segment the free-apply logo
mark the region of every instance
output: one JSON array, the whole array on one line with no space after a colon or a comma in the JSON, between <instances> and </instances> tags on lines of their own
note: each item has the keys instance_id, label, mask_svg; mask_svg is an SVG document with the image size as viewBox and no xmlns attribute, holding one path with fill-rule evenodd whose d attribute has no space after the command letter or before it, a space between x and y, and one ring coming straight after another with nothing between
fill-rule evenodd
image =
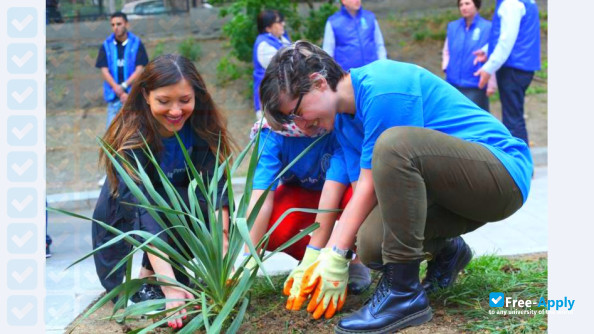
<instances>
[{"instance_id":1,"label":"free-apply logo","mask_svg":"<svg viewBox=\"0 0 594 334\"><path fill-rule=\"evenodd\" d=\"M491 292L489 295L489 303L490 307L502 307L504 306L505 296L504 298L504 293L498 292Z\"/></svg>"},{"instance_id":2,"label":"free-apply logo","mask_svg":"<svg viewBox=\"0 0 594 334\"><path fill-rule=\"evenodd\" d=\"M571 311L573 308L576 300L565 297L562 299L546 299L545 297L541 297L538 301L527 299L526 300L514 298L509 296L505 297L504 293L500 292L491 292L489 295L489 303L490 307L503 308L501 307L522 308L529 309L533 307L542 308L546 308L548 312L553 307L557 312L558 310Z\"/></svg>"}]
</instances>

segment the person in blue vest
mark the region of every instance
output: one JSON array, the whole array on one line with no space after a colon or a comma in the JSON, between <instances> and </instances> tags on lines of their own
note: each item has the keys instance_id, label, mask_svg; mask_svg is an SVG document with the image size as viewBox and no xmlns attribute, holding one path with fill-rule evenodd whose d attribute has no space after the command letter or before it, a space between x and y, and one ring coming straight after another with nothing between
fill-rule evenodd
<instances>
[{"instance_id":1,"label":"person in blue vest","mask_svg":"<svg viewBox=\"0 0 594 334\"><path fill-rule=\"evenodd\" d=\"M104 92L104 99L107 104L107 114L106 129L110 125L112 120L119 111L128 98L128 94L134 81L140 74L148 62L148 56L144 46L139 37L128 31L129 26L126 14L121 12L117 12L111 15L110 22L113 32L103 43L99 49L95 67L101 69L101 73L104 80L103 86Z\"/></svg>"},{"instance_id":2,"label":"person in blue vest","mask_svg":"<svg viewBox=\"0 0 594 334\"><path fill-rule=\"evenodd\" d=\"M378 23L373 13L362 8L361 0L341 0L342 5L340 10L328 18L325 27L323 42L323 49L337 61L345 71L365 65L379 59L386 59L387 55L382 34Z\"/></svg>"},{"instance_id":3,"label":"person in blue vest","mask_svg":"<svg viewBox=\"0 0 594 334\"><path fill-rule=\"evenodd\" d=\"M481 17L479 11L481 4L481 0L458 0L458 7L462 17L460 19L450 22L447 27L447 33L442 54L442 68L445 73L445 79L471 100L484 110L489 111L489 101L488 96L492 94L495 90L495 75L489 82L488 87L481 89L478 88L479 78L473 75L483 64L474 63L473 52L480 48L488 42L491 26L491 22Z\"/></svg>"},{"instance_id":4,"label":"person in blue vest","mask_svg":"<svg viewBox=\"0 0 594 334\"><path fill-rule=\"evenodd\" d=\"M483 88L492 75L496 74L502 108L502 121L514 136L523 140L527 143L529 142L524 116L524 107L525 93L533 78L535 71L540 70L541 63L540 58L540 31L539 12L537 4L534 0L497 0L488 47L488 59L484 49L475 51L476 61L487 62L474 74L480 77L479 88Z\"/></svg>"},{"instance_id":5,"label":"person in blue vest","mask_svg":"<svg viewBox=\"0 0 594 334\"><path fill-rule=\"evenodd\" d=\"M258 120L262 118L261 108L258 91L260 83L270 60L281 47L291 44L289 38L285 31L285 24L284 17L278 10L263 10L258 16L257 21L258 35L254 44L253 51L253 97L254 109Z\"/></svg>"},{"instance_id":6,"label":"person in blue vest","mask_svg":"<svg viewBox=\"0 0 594 334\"><path fill-rule=\"evenodd\" d=\"M507 128L492 115L481 109L448 83L420 66L389 60L380 60L347 73L325 52L311 43L299 41L279 51L271 61L262 82L260 91L265 117L274 128L293 120L305 133L314 133L323 129L336 133L347 163L356 162L359 166L359 176L353 194L327 244L316 261L304 273L300 295L304 298L311 296L307 309L315 318L332 316L344 305L349 265L355 240L358 252L377 248L383 277L369 301L360 310L340 320L334 333L392 333L402 328L421 324L433 318L427 292L451 286L459 273L472 259L472 251L460 235L476 229L490 222L502 221L518 210L526 200L529 192L533 165L529 149L523 140L513 137ZM366 218L375 206L379 206L382 224L369 228ZM420 263L428 252L431 256L424 281L419 280Z\"/></svg>"},{"instance_id":7,"label":"person in blue vest","mask_svg":"<svg viewBox=\"0 0 594 334\"><path fill-rule=\"evenodd\" d=\"M305 149L325 133L321 132L311 136L306 135L294 124L288 124L279 131L272 131L265 118L255 124L252 130L252 137L261 129L259 151L260 155L253 180L253 190L248 215L267 188L271 186L268 194L250 232L251 241L256 245L263 236L287 210L292 208L327 209L343 209L350 198L352 191L342 151L334 133L328 133L275 182L276 177ZM314 223L319 222L320 226L311 236L306 236L282 251L300 262L287 278L282 292L289 297L285 308L298 310L303 302L298 298L303 272L318 258L321 249L326 245L339 213L319 213L293 212L285 217L272 233L268 242L267 249L274 250ZM359 261L354 261L349 268L349 280L348 287L349 293L360 294L370 286L371 280L369 269Z\"/></svg>"}]
</instances>

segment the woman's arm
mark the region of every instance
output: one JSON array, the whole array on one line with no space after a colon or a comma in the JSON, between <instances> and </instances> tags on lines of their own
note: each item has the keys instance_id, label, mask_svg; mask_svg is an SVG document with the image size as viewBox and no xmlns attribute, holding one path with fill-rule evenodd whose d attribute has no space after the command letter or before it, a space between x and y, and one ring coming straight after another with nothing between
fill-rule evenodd
<instances>
[{"instance_id":1,"label":"woman's arm","mask_svg":"<svg viewBox=\"0 0 594 334\"><path fill-rule=\"evenodd\" d=\"M362 168L359 179L354 190L353 195L342 214L340 221L337 227L333 232L329 241L326 247L331 247L335 245L341 249L351 249L353 248L356 235L360 226L376 204L377 200L374 189L372 173L371 169L366 169Z\"/></svg>"},{"instance_id":2,"label":"woman's arm","mask_svg":"<svg viewBox=\"0 0 594 334\"><path fill-rule=\"evenodd\" d=\"M446 37L442 51L442 71L444 71L445 72L448 66L450 57L448 43L448 38Z\"/></svg>"},{"instance_id":3,"label":"woman's arm","mask_svg":"<svg viewBox=\"0 0 594 334\"><path fill-rule=\"evenodd\" d=\"M172 266L166 261L151 253L148 253L148 258L155 273L167 277L167 279L159 278L159 280L164 281L174 282L176 281ZM166 299L194 299L194 296L184 289L178 287L161 285L161 287ZM169 326L175 329L183 326L182 318L176 318L178 319L168 321ZM185 301L171 301L166 303L166 309L176 308L185 304ZM185 314L187 310L183 309L178 313L180 314ZM157 251L158 251L152 244L150 247ZM168 255L161 253L165 258ZM185 320L185 315L183 317Z\"/></svg>"},{"instance_id":4,"label":"woman's arm","mask_svg":"<svg viewBox=\"0 0 594 334\"><path fill-rule=\"evenodd\" d=\"M223 256L227 253L229 245L229 208L226 206L222 208L222 217L223 237ZM219 215L219 211L217 211L215 215L217 218Z\"/></svg>"},{"instance_id":5,"label":"woman's arm","mask_svg":"<svg viewBox=\"0 0 594 334\"><path fill-rule=\"evenodd\" d=\"M255 246L261 239L266 232L268 228L268 224L270 220L274 203L274 191L270 191L267 195L265 200L251 229L250 234L250 239ZM249 206L247 212L247 216L249 216L254 208L257 202L264 193L264 190L253 190L252 195ZM249 253L249 249L246 245L244 249L246 253Z\"/></svg>"},{"instance_id":6,"label":"woman's arm","mask_svg":"<svg viewBox=\"0 0 594 334\"><path fill-rule=\"evenodd\" d=\"M309 244L317 248L324 248L331 236L338 213L336 212L332 212L328 213L317 213L315 221L320 223L320 227L313 232L312 237ZM326 180L323 187L318 208L321 210L336 209L340 207L340 203L347 186L339 182L328 180Z\"/></svg>"}]
</instances>

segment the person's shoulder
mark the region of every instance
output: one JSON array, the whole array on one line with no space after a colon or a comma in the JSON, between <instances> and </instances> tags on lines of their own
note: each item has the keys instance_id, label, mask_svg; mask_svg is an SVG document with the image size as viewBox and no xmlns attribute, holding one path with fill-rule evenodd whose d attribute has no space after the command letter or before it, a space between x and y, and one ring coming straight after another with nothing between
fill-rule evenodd
<instances>
[{"instance_id":1,"label":"person's shoulder","mask_svg":"<svg viewBox=\"0 0 594 334\"><path fill-rule=\"evenodd\" d=\"M375 15L372 11L361 8L362 14L367 15L365 16L373 17L371 18L376 19Z\"/></svg>"}]
</instances>

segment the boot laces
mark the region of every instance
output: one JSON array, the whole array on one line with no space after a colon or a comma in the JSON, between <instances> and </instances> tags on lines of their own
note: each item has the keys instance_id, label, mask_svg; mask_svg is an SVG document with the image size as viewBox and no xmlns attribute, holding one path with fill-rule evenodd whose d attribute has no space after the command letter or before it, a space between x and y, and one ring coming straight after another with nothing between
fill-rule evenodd
<instances>
[{"instance_id":1,"label":"boot laces","mask_svg":"<svg viewBox=\"0 0 594 334\"><path fill-rule=\"evenodd\" d=\"M389 292L389 288L391 281L391 277L388 275L383 274L380 280L376 289L374 293L371 298L371 303L373 308L374 307L378 304L386 297Z\"/></svg>"}]
</instances>

